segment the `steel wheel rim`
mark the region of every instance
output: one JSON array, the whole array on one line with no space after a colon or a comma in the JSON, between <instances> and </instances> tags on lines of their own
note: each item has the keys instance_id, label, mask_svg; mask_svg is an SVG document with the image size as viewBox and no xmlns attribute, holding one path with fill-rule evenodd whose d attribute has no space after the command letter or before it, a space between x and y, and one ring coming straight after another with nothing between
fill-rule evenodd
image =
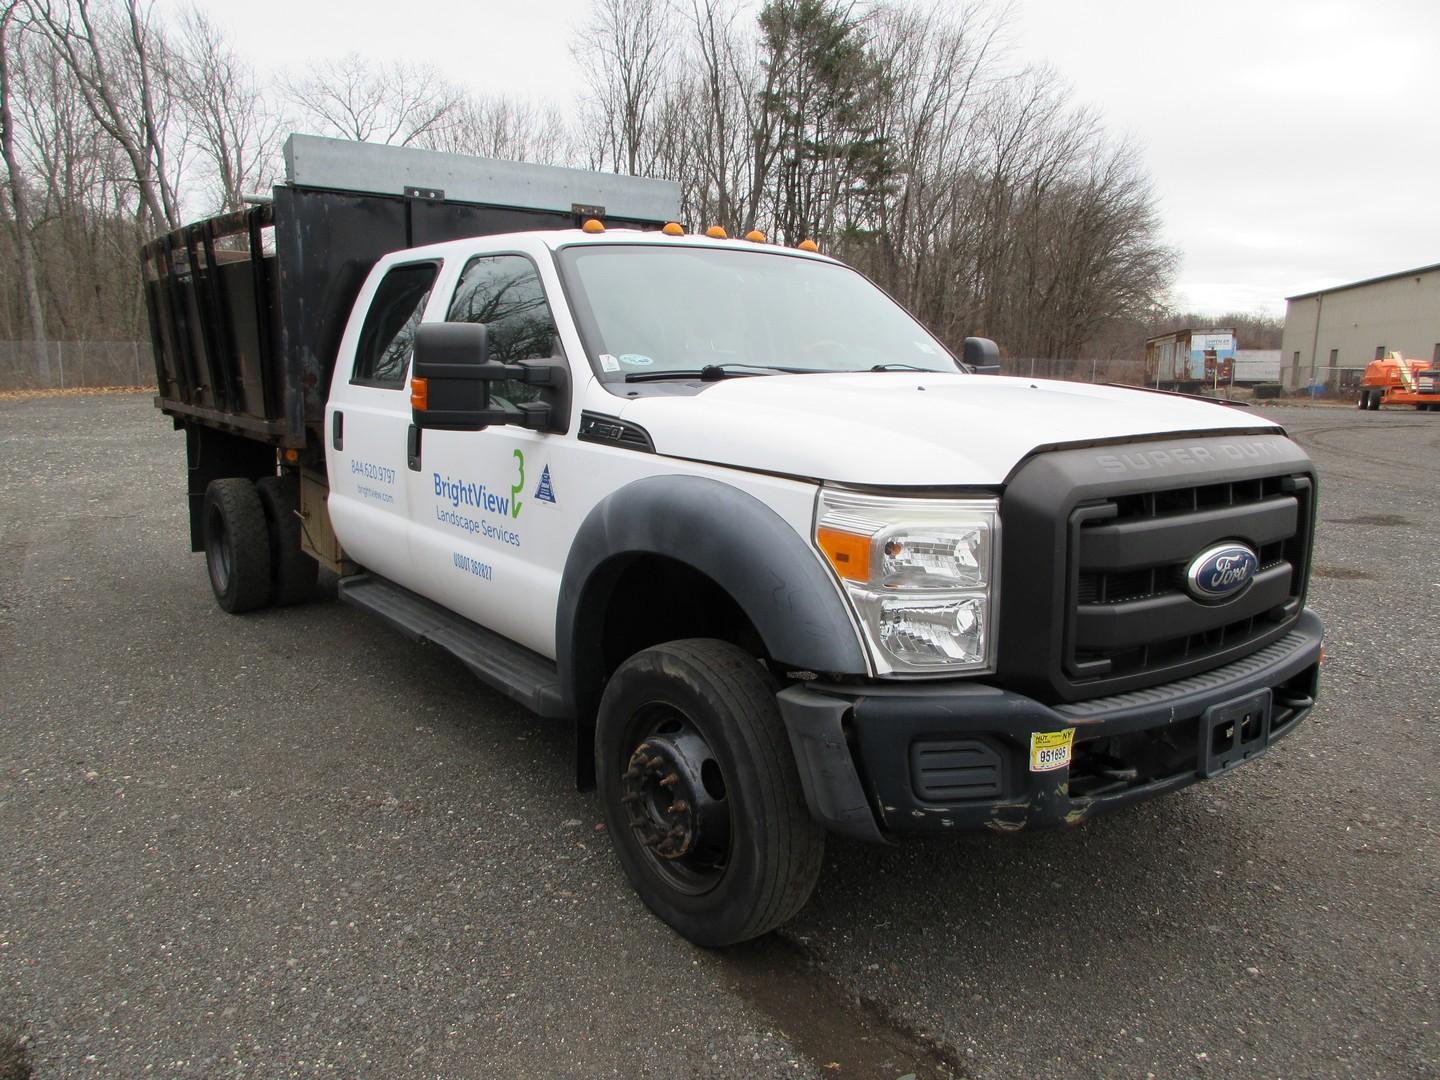
<instances>
[{"instance_id":1,"label":"steel wheel rim","mask_svg":"<svg viewBox=\"0 0 1440 1080\"><path fill-rule=\"evenodd\" d=\"M728 869L733 851L733 818L729 797L729 779L703 730L687 712L670 702L652 701L636 709L627 727L617 763L622 811L646 867L670 887L689 896L702 896L717 887ZM679 837L671 835L677 827L683 831ZM672 785L662 782L674 774Z\"/></svg>"}]
</instances>

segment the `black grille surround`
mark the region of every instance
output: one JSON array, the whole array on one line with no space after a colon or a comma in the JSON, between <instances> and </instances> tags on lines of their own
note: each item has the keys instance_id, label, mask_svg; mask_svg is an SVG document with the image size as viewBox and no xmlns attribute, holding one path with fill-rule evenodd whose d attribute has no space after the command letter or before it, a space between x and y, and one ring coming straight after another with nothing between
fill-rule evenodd
<instances>
[{"instance_id":1,"label":"black grille surround","mask_svg":"<svg viewBox=\"0 0 1440 1080\"><path fill-rule=\"evenodd\" d=\"M1300 446L1271 429L1267 432L1187 437L1052 451L1032 456L1015 471L1002 498L1003 539L998 683L1047 703L1070 702L1161 684L1228 663L1280 638L1301 614L1308 575L1316 489L1313 467ZM1222 541L1241 541L1255 550L1261 564L1250 587L1223 603L1201 603L1184 589L1185 568L1201 551Z\"/></svg>"}]
</instances>

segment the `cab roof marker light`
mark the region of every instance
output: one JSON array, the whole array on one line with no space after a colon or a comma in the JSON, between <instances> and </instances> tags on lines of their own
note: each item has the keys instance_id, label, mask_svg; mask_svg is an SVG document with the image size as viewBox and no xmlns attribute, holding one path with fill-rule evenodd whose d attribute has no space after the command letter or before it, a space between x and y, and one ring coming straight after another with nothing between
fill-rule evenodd
<instances>
[{"instance_id":1,"label":"cab roof marker light","mask_svg":"<svg viewBox=\"0 0 1440 1080\"><path fill-rule=\"evenodd\" d=\"M680 223L672 221L666 223L660 231L667 236L680 236L684 235L684 228Z\"/></svg>"},{"instance_id":2,"label":"cab roof marker light","mask_svg":"<svg viewBox=\"0 0 1440 1080\"><path fill-rule=\"evenodd\" d=\"M582 230L588 234L595 234L604 233L606 229L605 225L599 219L593 218L589 218L582 224Z\"/></svg>"},{"instance_id":3,"label":"cab roof marker light","mask_svg":"<svg viewBox=\"0 0 1440 1080\"><path fill-rule=\"evenodd\" d=\"M796 245L797 249L808 252L819 252L819 246L814 240L806 238Z\"/></svg>"},{"instance_id":4,"label":"cab roof marker light","mask_svg":"<svg viewBox=\"0 0 1440 1080\"><path fill-rule=\"evenodd\" d=\"M767 239L765 233L757 229L753 229L745 234L745 240L755 243L765 243Z\"/></svg>"},{"instance_id":5,"label":"cab roof marker light","mask_svg":"<svg viewBox=\"0 0 1440 1080\"><path fill-rule=\"evenodd\" d=\"M726 239L728 235L725 229L719 225L715 225L705 229L705 236L714 239Z\"/></svg>"}]
</instances>

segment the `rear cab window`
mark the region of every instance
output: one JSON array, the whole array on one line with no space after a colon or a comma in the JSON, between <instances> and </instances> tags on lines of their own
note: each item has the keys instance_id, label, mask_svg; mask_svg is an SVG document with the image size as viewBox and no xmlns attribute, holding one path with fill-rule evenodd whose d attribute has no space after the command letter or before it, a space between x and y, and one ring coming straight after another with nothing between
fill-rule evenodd
<instances>
[{"instance_id":1,"label":"rear cab window","mask_svg":"<svg viewBox=\"0 0 1440 1080\"><path fill-rule=\"evenodd\" d=\"M405 383L413 350L415 335L439 269L437 262L397 265L386 273L369 305L357 346L351 383L381 388L400 389Z\"/></svg>"}]
</instances>

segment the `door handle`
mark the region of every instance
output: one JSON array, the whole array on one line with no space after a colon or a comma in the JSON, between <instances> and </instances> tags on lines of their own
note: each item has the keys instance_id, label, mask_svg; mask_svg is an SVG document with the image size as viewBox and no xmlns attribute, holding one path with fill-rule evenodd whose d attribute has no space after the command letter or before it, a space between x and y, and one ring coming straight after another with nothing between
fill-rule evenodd
<instances>
[{"instance_id":1,"label":"door handle","mask_svg":"<svg viewBox=\"0 0 1440 1080\"><path fill-rule=\"evenodd\" d=\"M343 413L337 410L332 415L332 448L338 451L343 449Z\"/></svg>"},{"instance_id":2,"label":"door handle","mask_svg":"<svg viewBox=\"0 0 1440 1080\"><path fill-rule=\"evenodd\" d=\"M416 424L410 424L407 440L407 463L410 470L415 471L421 471L421 437L420 430Z\"/></svg>"}]
</instances>

